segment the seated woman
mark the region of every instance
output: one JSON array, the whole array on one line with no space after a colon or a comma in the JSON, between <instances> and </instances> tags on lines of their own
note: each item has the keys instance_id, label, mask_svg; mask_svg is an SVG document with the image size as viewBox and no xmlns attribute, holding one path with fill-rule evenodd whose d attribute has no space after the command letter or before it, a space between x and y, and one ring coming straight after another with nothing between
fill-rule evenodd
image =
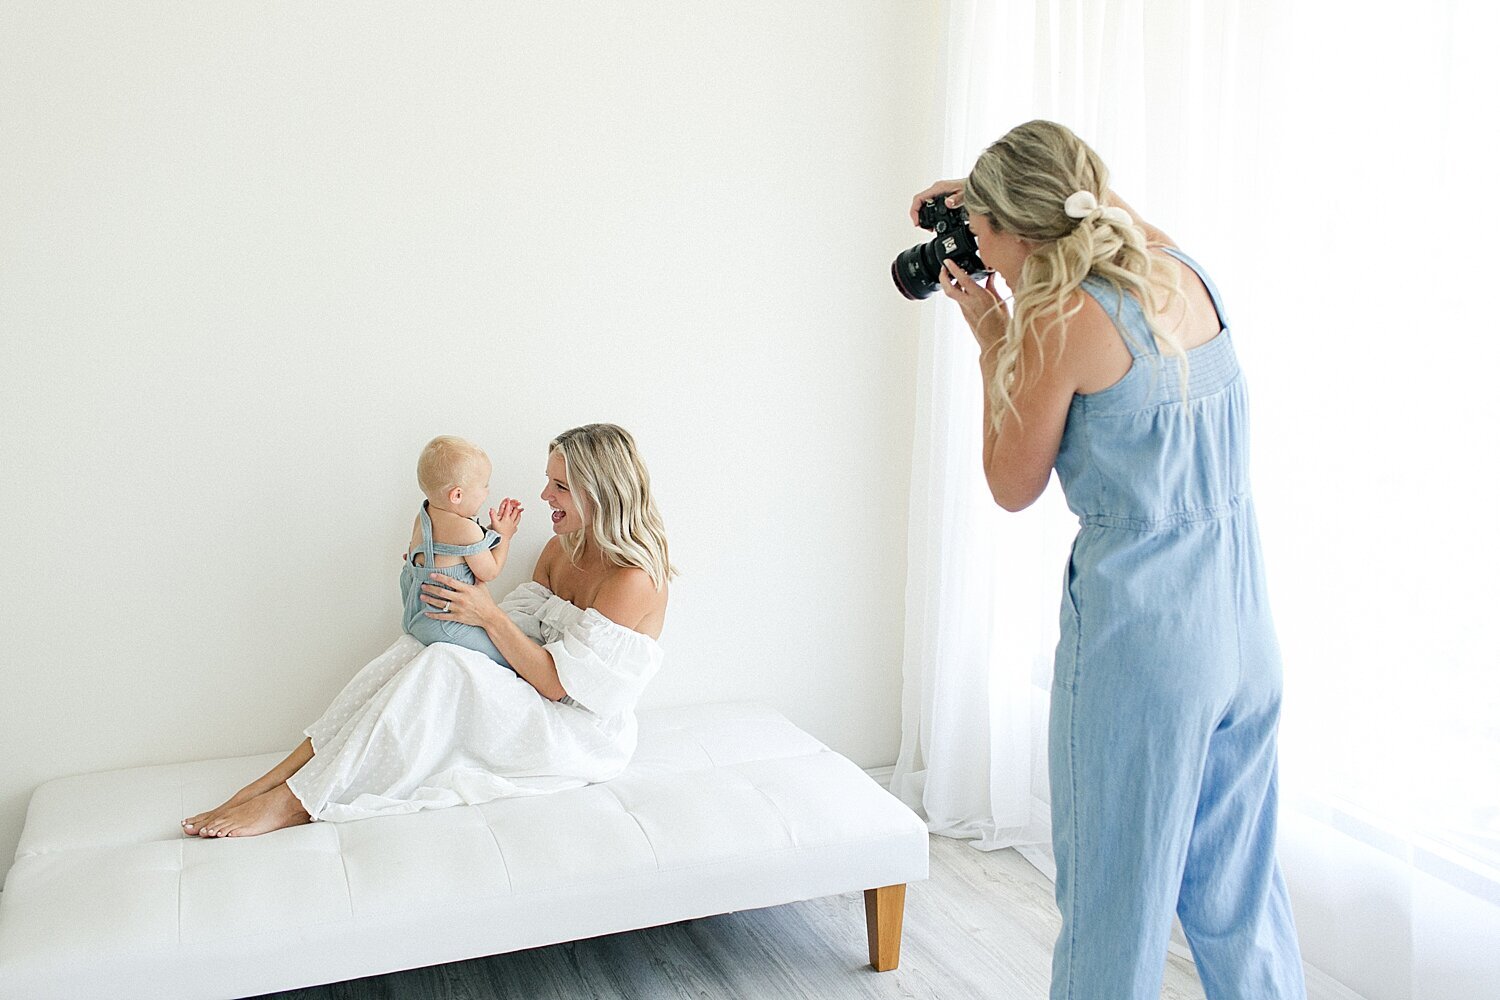
<instances>
[{"instance_id":1,"label":"seated woman","mask_svg":"<svg viewBox=\"0 0 1500 1000\"><path fill-rule=\"evenodd\" d=\"M407 634L357 673L288 758L217 808L182 821L185 833L204 837L251 836L315 820L340 821L554 791L609 779L624 769L634 750L637 732L634 710L642 690L661 665L658 639L664 621L671 568L664 528L650 491L649 477L629 433L611 424L592 424L566 431L550 444L544 500L551 507L554 536L540 554L532 581L521 585L497 605L483 585L468 585L436 572L422 591L433 618L483 627L515 673L481 653L446 643L425 646Z\"/></svg>"}]
</instances>

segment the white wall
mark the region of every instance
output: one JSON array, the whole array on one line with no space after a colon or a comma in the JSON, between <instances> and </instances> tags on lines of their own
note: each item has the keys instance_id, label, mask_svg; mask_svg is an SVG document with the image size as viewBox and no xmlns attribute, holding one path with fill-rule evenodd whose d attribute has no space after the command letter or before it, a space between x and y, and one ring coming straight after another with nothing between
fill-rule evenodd
<instances>
[{"instance_id":1,"label":"white wall","mask_svg":"<svg viewBox=\"0 0 1500 1000\"><path fill-rule=\"evenodd\" d=\"M418 500L413 468L421 443L440 431L472 437L491 452L494 491L532 500L502 586L522 580L550 531L537 500L549 436L576 423L609 419L632 429L653 472L679 568L664 641L670 656L646 703L762 698L865 767L896 757L916 309L890 288L889 260L920 236L904 218L909 195L934 174L934 5L884 2L611 5L94 3L27 0L0 12L0 469L0 508L9 550L0 568L0 858L10 858L32 788L69 773L291 748L347 677L397 633L397 563Z\"/></svg>"}]
</instances>

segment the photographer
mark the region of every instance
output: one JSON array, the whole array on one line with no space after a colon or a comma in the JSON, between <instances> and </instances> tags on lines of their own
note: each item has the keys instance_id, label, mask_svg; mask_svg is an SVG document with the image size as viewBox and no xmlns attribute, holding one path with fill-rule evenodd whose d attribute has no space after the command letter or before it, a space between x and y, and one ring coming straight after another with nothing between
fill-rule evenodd
<instances>
[{"instance_id":1,"label":"photographer","mask_svg":"<svg viewBox=\"0 0 1500 1000\"><path fill-rule=\"evenodd\" d=\"M1276 736L1281 700L1281 663L1267 599L1247 469L1247 397L1218 292L1201 268L1109 191L1107 170L1097 154L1061 124L1035 120L1013 129L984 152L965 181L940 181L914 197L912 216L934 197L966 209L978 259L1015 293L1010 305L997 294L994 274L979 284L961 253L932 263L938 285L961 309L979 344L988 402L981 459L995 502L1014 512L1036 501L1055 467L1068 503L1081 520L1066 576L1052 690L1049 751L1053 837L1062 928L1054 953L1052 997L1121 1000L1159 997L1173 912L1180 916L1209 998L1305 998L1301 964L1287 893L1276 859Z\"/></svg>"}]
</instances>

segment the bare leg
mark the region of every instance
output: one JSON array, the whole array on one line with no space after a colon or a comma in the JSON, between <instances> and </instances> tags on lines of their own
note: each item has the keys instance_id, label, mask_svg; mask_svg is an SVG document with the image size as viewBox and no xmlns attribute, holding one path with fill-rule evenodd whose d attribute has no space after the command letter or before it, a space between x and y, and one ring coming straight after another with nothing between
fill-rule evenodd
<instances>
[{"instance_id":1,"label":"bare leg","mask_svg":"<svg viewBox=\"0 0 1500 1000\"><path fill-rule=\"evenodd\" d=\"M260 778L243 788L219 807L196 815L182 821L184 832L190 835L202 835L206 821L223 813L281 785L314 756L311 739L307 738L286 758Z\"/></svg>"},{"instance_id":2,"label":"bare leg","mask_svg":"<svg viewBox=\"0 0 1500 1000\"><path fill-rule=\"evenodd\" d=\"M284 782L245 802L221 811L204 821L203 837L245 837L259 835L290 826L308 823L312 819Z\"/></svg>"}]
</instances>

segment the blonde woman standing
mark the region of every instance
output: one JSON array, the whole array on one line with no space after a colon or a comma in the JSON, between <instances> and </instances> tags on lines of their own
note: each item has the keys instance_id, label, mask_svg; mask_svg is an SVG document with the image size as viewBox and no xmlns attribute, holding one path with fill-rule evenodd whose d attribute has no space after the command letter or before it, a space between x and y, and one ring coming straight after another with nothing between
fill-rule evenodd
<instances>
[{"instance_id":1,"label":"blonde woman standing","mask_svg":"<svg viewBox=\"0 0 1500 1000\"><path fill-rule=\"evenodd\" d=\"M636 743L635 703L662 661L658 640L664 621L671 575L667 541L645 468L629 433L611 424L592 424L567 431L550 443L543 499L551 508L554 536L543 549L532 578L497 604L482 584L466 584L436 571L422 590L431 618L481 627L515 673L478 651L442 642L426 646L407 634L358 672L288 758L218 808L183 821L184 832L203 837L251 836L316 819L342 821L566 789L615 777L628 763Z\"/></svg>"},{"instance_id":2,"label":"blonde woman standing","mask_svg":"<svg viewBox=\"0 0 1500 1000\"><path fill-rule=\"evenodd\" d=\"M967 179L935 183L912 202L943 196L967 208L979 255L1015 293L1011 306L947 260L942 291L960 306L981 347L981 371L988 395L982 462L995 502L1016 512L1040 496L1054 467L1080 525L1066 574L1051 704L1049 763L1061 933L1053 955L1053 1000L1142 1000L1159 997L1172 916L1179 914L1209 1000L1301 1000L1306 994L1288 896L1274 853L1277 808L1276 738L1281 696L1281 662L1268 606L1247 470L1247 397L1218 292L1203 270L1109 191L1107 170L1095 152L1062 125L1035 120L1015 128L984 151Z\"/></svg>"}]
</instances>

